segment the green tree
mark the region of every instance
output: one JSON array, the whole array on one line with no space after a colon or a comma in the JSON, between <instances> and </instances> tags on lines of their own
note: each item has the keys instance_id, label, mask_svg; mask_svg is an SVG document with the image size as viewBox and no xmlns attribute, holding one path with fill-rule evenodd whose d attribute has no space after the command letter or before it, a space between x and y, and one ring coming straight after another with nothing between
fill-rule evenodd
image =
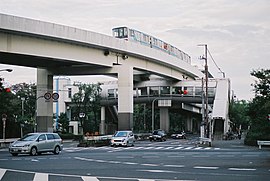
<instances>
[{"instance_id":1,"label":"green tree","mask_svg":"<svg viewBox=\"0 0 270 181\"><path fill-rule=\"evenodd\" d=\"M250 124L250 119L247 113L249 104L250 103L245 100L242 100L238 101L232 100L229 106L229 117L231 122L232 122L231 126L234 131L235 131L240 127L241 124L242 129L247 129Z\"/></svg>"},{"instance_id":2,"label":"green tree","mask_svg":"<svg viewBox=\"0 0 270 181\"><path fill-rule=\"evenodd\" d=\"M80 122L83 128L84 132L94 132L99 130L99 125L100 121L99 116L100 118L100 107L101 93L101 89L100 84L83 84L79 86L79 92L73 95L72 102L75 105L72 109L72 113L74 118L75 116ZM80 113L82 113L86 116L81 117L80 118Z\"/></svg>"},{"instance_id":3,"label":"green tree","mask_svg":"<svg viewBox=\"0 0 270 181\"><path fill-rule=\"evenodd\" d=\"M60 113L59 120L59 124L61 124L62 132L63 133L67 133L67 132L69 128L69 121L67 117L66 113Z\"/></svg>"},{"instance_id":4,"label":"green tree","mask_svg":"<svg viewBox=\"0 0 270 181\"><path fill-rule=\"evenodd\" d=\"M258 70L253 70L250 74L258 79L256 80L254 85L255 97L249 105L248 110L248 115L250 116L251 122L251 127L249 131L245 140L245 143L251 145L256 145L256 141L259 140L270 140L270 122L267 117L270 112L270 69L262 69Z\"/></svg>"}]
</instances>

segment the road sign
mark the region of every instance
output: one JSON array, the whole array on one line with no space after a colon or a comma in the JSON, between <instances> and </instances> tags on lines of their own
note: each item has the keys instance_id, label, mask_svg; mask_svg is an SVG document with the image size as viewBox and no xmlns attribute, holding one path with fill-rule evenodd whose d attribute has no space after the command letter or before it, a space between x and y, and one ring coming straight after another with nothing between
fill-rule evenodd
<instances>
[{"instance_id":1,"label":"road sign","mask_svg":"<svg viewBox=\"0 0 270 181\"><path fill-rule=\"evenodd\" d=\"M44 94L44 98L47 100L51 99L51 93L48 92Z\"/></svg>"},{"instance_id":2,"label":"road sign","mask_svg":"<svg viewBox=\"0 0 270 181\"><path fill-rule=\"evenodd\" d=\"M57 93L53 93L52 96L53 101L54 100L58 100L59 98L59 94Z\"/></svg>"}]
</instances>

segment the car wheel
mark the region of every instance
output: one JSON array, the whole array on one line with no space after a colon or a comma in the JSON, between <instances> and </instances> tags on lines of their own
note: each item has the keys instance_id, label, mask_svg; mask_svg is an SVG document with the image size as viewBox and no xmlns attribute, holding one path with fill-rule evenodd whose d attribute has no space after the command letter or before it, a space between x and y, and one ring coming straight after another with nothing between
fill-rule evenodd
<instances>
[{"instance_id":1,"label":"car wheel","mask_svg":"<svg viewBox=\"0 0 270 181\"><path fill-rule=\"evenodd\" d=\"M56 146L53 153L58 155L60 152L60 147L58 146Z\"/></svg>"},{"instance_id":2,"label":"car wheel","mask_svg":"<svg viewBox=\"0 0 270 181\"><path fill-rule=\"evenodd\" d=\"M18 156L18 153L11 153L13 157L14 156Z\"/></svg>"},{"instance_id":3,"label":"car wheel","mask_svg":"<svg viewBox=\"0 0 270 181\"><path fill-rule=\"evenodd\" d=\"M30 151L30 155L34 156L37 155L37 148L36 147L32 147Z\"/></svg>"}]
</instances>

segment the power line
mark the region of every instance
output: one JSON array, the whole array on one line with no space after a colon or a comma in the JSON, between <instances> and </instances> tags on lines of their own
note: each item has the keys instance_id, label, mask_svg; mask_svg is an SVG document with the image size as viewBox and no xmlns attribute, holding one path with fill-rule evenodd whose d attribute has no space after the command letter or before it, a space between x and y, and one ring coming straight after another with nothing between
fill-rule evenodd
<instances>
[{"instance_id":1,"label":"power line","mask_svg":"<svg viewBox=\"0 0 270 181\"><path fill-rule=\"evenodd\" d=\"M223 72L219 66L218 66L210 52L208 48L207 50L212 60L217 68L220 72L221 73L223 74L223 78L225 78L225 72Z\"/></svg>"}]
</instances>

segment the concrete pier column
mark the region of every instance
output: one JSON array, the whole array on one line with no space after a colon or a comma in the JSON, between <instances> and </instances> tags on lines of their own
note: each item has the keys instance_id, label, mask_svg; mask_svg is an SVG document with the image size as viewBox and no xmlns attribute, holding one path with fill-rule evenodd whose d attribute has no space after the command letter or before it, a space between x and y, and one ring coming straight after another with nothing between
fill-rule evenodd
<instances>
[{"instance_id":1,"label":"concrete pier column","mask_svg":"<svg viewBox=\"0 0 270 181\"><path fill-rule=\"evenodd\" d=\"M119 65L118 74L118 130L133 130L133 67L128 66L123 64L124 65Z\"/></svg>"},{"instance_id":2,"label":"concrete pier column","mask_svg":"<svg viewBox=\"0 0 270 181\"><path fill-rule=\"evenodd\" d=\"M188 114L186 123L187 127L186 126L187 130L188 131L193 131L193 121L191 117L191 115L190 117Z\"/></svg>"},{"instance_id":3,"label":"concrete pier column","mask_svg":"<svg viewBox=\"0 0 270 181\"><path fill-rule=\"evenodd\" d=\"M36 113L36 117L37 131L40 132L53 132L53 100L51 99L47 100L43 97L41 97L45 95L45 93L49 93L52 94L53 92L53 75L47 70L38 68L37 71L37 97L36 104L37 102Z\"/></svg>"},{"instance_id":4,"label":"concrete pier column","mask_svg":"<svg viewBox=\"0 0 270 181\"><path fill-rule=\"evenodd\" d=\"M168 133L169 132L170 124L169 115L168 108L166 107L162 108L160 108L160 129L161 129Z\"/></svg>"},{"instance_id":5,"label":"concrete pier column","mask_svg":"<svg viewBox=\"0 0 270 181\"><path fill-rule=\"evenodd\" d=\"M103 105L101 108L101 117L100 130L100 134L104 135L105 133L105 108Z\"/></svg>"}]
</instances>

